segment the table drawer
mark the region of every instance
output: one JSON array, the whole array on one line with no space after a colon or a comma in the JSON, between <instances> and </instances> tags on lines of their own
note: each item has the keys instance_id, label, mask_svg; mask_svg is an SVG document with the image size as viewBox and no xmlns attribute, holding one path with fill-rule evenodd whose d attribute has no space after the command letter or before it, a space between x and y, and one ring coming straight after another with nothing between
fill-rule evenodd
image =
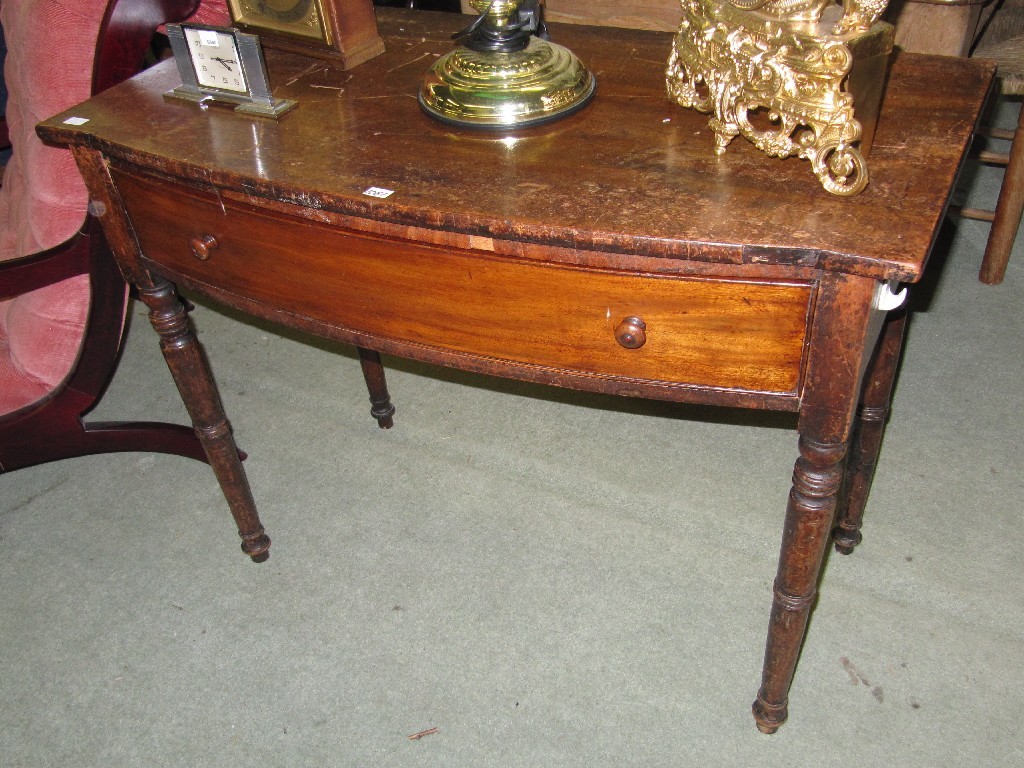
<instances>
[{"instance_id":1,"label":"table drawer","mask_svg":"<svg viewBox=\"0 0 1024 768\"><path fill-rule=\"evenodd\" d=\"M146 258L193 281L342 329L383 339L496 360L593 375L790 395L798 390L812 288L802 283L680 277L599 269L496 256L483 251L454 249L362 233L237 203L190 187L113 173Z\"/></svg>"}]
</instances>

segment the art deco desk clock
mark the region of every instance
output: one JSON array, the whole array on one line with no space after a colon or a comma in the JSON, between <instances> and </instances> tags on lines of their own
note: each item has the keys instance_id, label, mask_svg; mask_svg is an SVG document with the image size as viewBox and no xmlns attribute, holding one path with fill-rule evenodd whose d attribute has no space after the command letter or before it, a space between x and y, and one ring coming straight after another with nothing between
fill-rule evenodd
<instances>
[{"instance_id":1,"label":"art deco desk clock","mask_svg":"<svg viewBox=\"0 0 1024 768\"><path fill-rule=\"evenodd\" d=\"M164 96L193 102L218 101L235 105L237 112L275 118L296 106L294 101L274 98L271 94L259 39L255 36L234 29L184 24L169 24L166 29L183 84L168 92Z\"/></svg>"},{"instance_id":2,"label":"art deco desk clock","mask_svg":"<svg viewBox=\"0 0 1024 768\"><path fill-rule=\"evenodd\" d=\"M682 105L714 114L708 124L715 133L715 152L721 154L734 137L741 134L769 156L781 158L796 156L810 161L812 170L826 190L837 195L855 195L869 183L865 157L870 148L893 41L892 25L878 21L888 0L846 0L843 8L828 0L683 0L683 17L667 67L668 94Z\"/></svg>"},{"instance_id":3,"label":"art deco desk clock","mask_svg":"<svg viewBox=\"0 0 1024 768\"><path fill-rule=\"evenodd\" d=\"M245 31L256 33L267 47L325 59L350 69L384 52L383 42L378 32L372 0L227 0L233 23Z\"/></svg>"}]
</instances>

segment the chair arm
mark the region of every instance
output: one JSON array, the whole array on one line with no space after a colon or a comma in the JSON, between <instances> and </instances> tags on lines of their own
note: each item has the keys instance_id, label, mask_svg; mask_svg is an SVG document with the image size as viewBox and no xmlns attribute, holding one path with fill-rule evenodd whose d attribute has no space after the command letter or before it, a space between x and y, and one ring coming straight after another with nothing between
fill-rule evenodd
<instances>
[{"instance_id":1,"label":"chair arm","mask_svg":"<svg viewBox=\"0 0 1024 768\"><path fill-rule=\"evenodd\" d=\"M88 272L90 268L91 239L89 235L78 233L73 237L50 249L23 257L0 262L0 300L5 300Z\"/></svg>"}]
</instances>

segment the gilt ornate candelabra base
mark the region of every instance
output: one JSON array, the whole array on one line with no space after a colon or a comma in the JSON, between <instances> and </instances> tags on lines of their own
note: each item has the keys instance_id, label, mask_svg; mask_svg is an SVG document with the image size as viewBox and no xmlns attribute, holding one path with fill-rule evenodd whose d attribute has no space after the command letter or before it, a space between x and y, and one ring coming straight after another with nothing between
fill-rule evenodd
<instances>
[{"instance_id":1,"label":"gilt ornate candelabra base","mask_svg":"<svg viewBox=\"0 0 1024 768\"><path fill-rule=\"evenodd\" d=\"M846 8L813 0L682 0L683 16L665 73L670 97L683 106L714 114L708 124L715 134L715 153L721 155L734 137L741 134L769 156L780 158L796 156L810 161L812 170L827 191L837 195L855 195L868 185L867 157L872 139L893 40L893 26L876 20L886 5L876 2L869 8L849 1Z\"/></svg>"}]
</instances>

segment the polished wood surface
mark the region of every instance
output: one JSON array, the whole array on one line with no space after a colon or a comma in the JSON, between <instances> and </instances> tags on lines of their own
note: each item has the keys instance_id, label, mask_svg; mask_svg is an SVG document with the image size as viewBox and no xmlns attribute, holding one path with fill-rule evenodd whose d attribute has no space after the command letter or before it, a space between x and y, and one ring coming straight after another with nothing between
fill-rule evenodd
<instances>
[{"instance_id":1,"label":"polished wood surface","mask_svg":"<svg viewBox=\"0 0 1024 768\"><path fill-rule=\"evenodd\" d=\"M974 126L974 112L967 103L985 91L992 72L977 62L906 56L896 57L869 162L872 182L865 192L850 199L823 194L805 160L770 161L750 144L737 138L723 157L715 157L707 117L666 100L663 72L671 41L666 33L551 24L553 39L568 44L595 73L600 97L579 113L555 124L506 134L457 131L428 118L414 98L426 67L453 46L449 36L465 22L460 15L422 12L411 16L379 8L381 32L390 40L386 53L347 73L314 61L269 52L275 96L298 99L301 108L277 124L239 120L231 111L165 102L161 94L178 83L173 62L158 66L117 93L104 96L79 110L93 122L81 127L54 126L48 131L55 140L74 141L85 135L113 157L143 160L181 178L384 223L416 226L505 241L525 250L531 243L727 264L786 263L846 271L873 277L912 280L920 277L963 151L962 135ZM370 185L396 190L390 198L378 201L361 194Z\"/></svg>"},{"instance_id":2,"label":"polished wood surface","mask_svg":"<svg viewBox=\"0 0 1024 768\"><path fill-rule=\"evenodd\" d=\"M753 710L758 728L770 734L787 719L789 690L838 508L843 552L855 545L902 340L902 318L878 308L887 282L920 278L993 74L986 63L902 55L894 63L871 157L872 184L856 198L836 198L823 191L804 161L774 161L739 140L717 158L705 117L670 104L664 93L663 71L671 36L661 33L551 25L553 36L576 51L598 76L598 96L584 111L550 126L506 133L461 131L430 120L415 103L419 78L465 20L447 15L380 10L387 53L348 73L284 54L270 58L275 95L297 99L300 107L277 122L164 101L161 94L176 84L174 71L165 65L69 112L90 122L73 128L59 116L39 128L47 139L72 145L122 269L150 308L165 355L252 556L263 557L266 542L208 366L174 296L174 282L256 316L357 345L377 422L390 427L393 411L378 353L386 352L470 370L603 392L704 403L798 411L799 452L787 507L761 684ZM371 186L393 191L384 199L363 194Z\"/></svg>"}]
</instances>

